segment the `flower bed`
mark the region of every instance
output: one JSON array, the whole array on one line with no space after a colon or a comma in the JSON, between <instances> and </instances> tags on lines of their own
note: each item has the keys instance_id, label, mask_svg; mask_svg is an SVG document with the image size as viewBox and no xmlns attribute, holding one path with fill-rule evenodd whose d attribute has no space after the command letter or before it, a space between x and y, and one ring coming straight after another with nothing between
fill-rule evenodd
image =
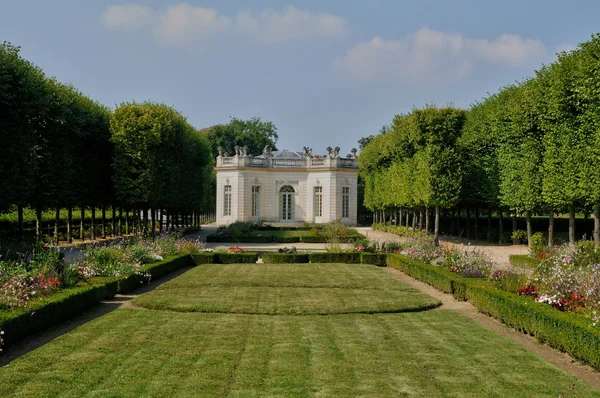
<instances>
[{"instance_id":1,"label":"flower bed","mask_svg":"<svg viewBox=\"0 0 600 398\"><path fill-rule=\"evenodd\" d=\"M40 331L52 325L59 323L79 314L106 298L112 297L116 294L131 291L145 282L146 278L136 274L112 277L93 277L85 281L79 282L76 286L57 291L53 294L29 302L26 306L0 311L0 322L1 328L4 332L4 343L12 343ZM150 278L158 278L181 267L193 265L189 255L170 257L163 261L157 263L145 265L143 269Z\"/></svg>"}]
</instances>

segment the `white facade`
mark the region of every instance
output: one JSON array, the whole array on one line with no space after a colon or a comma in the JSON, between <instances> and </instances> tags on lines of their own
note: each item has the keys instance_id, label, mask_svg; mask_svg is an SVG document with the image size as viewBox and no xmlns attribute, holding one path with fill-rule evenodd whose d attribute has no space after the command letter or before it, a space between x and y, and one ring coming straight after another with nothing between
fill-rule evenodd
<instances>
[{"instance_id":1,"label":"white facade","mask_svg":"<svg viewBox=\"0 0 600 398\"><path fill-rule=\"evenodd\" d=\"M236 154L231 157L221 154L217 157L217 190L216 219L217 225L226 225L236 221L256 221L284 223L325 223L335 220L340 220L347 225L355 225L357 221L357 186L358 168L355 152L347 158L338 158L339 147L334 150L328 149L329 155L322 157L313 157L307 147L304 153L285 151L271 153L266 147L262 156L247 155L244 149L236 148Z\"/></svg>"}]
</instances>

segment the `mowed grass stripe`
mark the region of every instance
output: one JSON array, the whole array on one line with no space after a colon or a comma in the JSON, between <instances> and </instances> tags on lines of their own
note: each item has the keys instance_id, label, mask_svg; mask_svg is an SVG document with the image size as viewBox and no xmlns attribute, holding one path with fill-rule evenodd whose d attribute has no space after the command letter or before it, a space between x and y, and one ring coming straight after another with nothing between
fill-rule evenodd
<instances>
[{"instance_id":1,"label":"mowed grass stripe","mask_svg":"<svg viewBox=\"0 0 600 398\"><path fill-rule=\"evenodd\" d=\"M463 315L447 310L398 314L314 316L259 316L184 313L120 309L88 323L26 355L0 369L0 396L150 396L207 397L228 395L237 397L268 396L349 396L382 397L413 396L442 397L504 396L517 397L598 397L600 393L557 369L521 347L489 331Z\"/></svg>"},{"instance_id":2,"label":"mowed grass stripe","mask_svg":"<svg viewBox=\"0 0 600 398\"><path fill-rule=\"evenodd\" d=\"M314 315L364 313L389 313L426 310L440 306L439 300L423 294L381 269L371 265L323 264L253 264L249 265L201 265L152 291L134 299L133 303L144 308L185 312L286 315Z\"/></svg>"},{"instance_id":3,"label":"mowed grass stripe","mask_svg":"<svg viewBox=\"0 0 600 398\"><path fill-rule=\"evenodd\" d=\"M318 287L393 290L403 289L412 290L408 285L402 283L392 275L372 265L364 264L311 264L206 264L198 266L166 284L162 285L161 289L189 287L215 286L280 287Z\"/></svg>"},{"instance_id":4,"label":"mowed grass stripe","mask_svg":"<svg viewBox=\"0 0 600 398\"><path fill-rule=\"evenodd\" d=\"M315 315L365 313L388 313L429 310L440 305L439 300L415 291L393 290L337 289L326 288L258 287L221 287L208 286L195 288L179 288L159 289L133 299L135 305L150 309L189 312L280 315Z\"/></svg>"}]
</instances>

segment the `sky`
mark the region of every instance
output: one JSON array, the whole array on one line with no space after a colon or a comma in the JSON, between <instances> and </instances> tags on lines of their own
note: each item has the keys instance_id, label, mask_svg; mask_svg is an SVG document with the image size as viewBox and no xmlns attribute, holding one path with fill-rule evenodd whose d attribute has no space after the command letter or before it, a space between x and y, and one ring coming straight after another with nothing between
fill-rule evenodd
<instances>
[{"instance_id":1,"label":"sky","mask_svg":"<svg viewBox=\"0 0 600 398\"><path fill-rule=\"evenodd\" d=\"M428 104L467 107L503 86L534 75L536 69L555 60L557 52L572 49L599 30L600 1L526 0L454 0L397 0L195 1L37 0L0 0L0 39L21 47L22 56L41 67L47 75L77 87L86 95L113 108L124 102L152 100L175 107L198 129L226 122L232 117L247 119L255 116L274 122L279 133L278 149L301 150L305 145L324 153L327 146L341 146L341 153L349 153L361 137L376 134L382 125L390 124L394 116Z\"/></svg>"}]
</instances>

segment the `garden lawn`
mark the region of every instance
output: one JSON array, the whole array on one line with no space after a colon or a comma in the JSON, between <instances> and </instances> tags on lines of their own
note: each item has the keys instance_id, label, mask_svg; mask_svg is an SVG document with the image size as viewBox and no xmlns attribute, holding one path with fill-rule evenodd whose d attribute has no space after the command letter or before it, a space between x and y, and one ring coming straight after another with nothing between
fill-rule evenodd
<instances>
[{"instance_id":1,"label":"garden lawn","mask_svg":"<svg viewBox=\"0 0 600 398\"><path fill-rule=\"evenodd\" d=\"M132 301L136 305L152 309L197 312L237 313L254 314L302 314L385 313L424 310L439 306L440 302L434 298L419 292L389 273L372 265L358 264L270 264L218 265L210 264L200 266L146 294L140 296Z\"/></svg>"},{"instance_id":2,"label":"garden lawn","mask_svg":"<svg viewBox=\"0 0 600 398\"><path fill-rule=\"evenodd\" d=\"M150 396L206 397L225 396L241 397L264 396L301 397L307 396L422 397L472 397L477 396L522 397L597 397L599 392L568 376L521 347L506 340L458 313L446 310L397 314L309 316L277 316L185 313L128 309L120 309L79 327L0 369L0 396L70 397L91 396Z\"/></svg>"}]
</instances>

